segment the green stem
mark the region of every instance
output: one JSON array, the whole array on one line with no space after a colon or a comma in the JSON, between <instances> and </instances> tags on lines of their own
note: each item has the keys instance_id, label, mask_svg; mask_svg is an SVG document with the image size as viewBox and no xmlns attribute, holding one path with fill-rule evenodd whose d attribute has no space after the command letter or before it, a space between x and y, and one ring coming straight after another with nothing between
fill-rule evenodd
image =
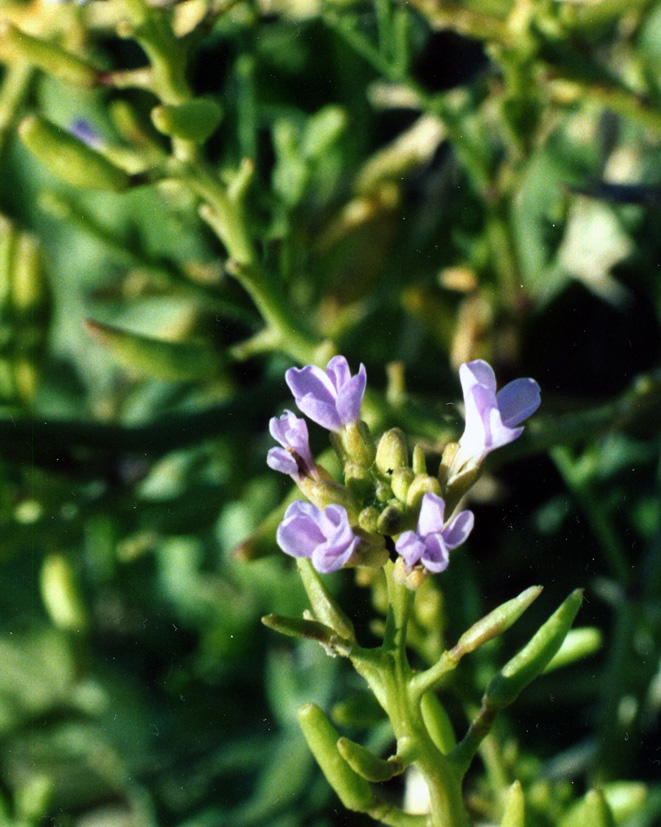
<instances>
[{"instance_id":1,"label":"green stem","mask_svg":"<svg viewBox=\"0 0 661 827\"><path fill-rule=\"evenodd\" d=\"M418 694L411 690L412 671L406 653L406 633L409 616L415 594L393 579L394 565L390 561L385 567L389 604L386 633L381 651L381 658L378 668L378 692L373 678L356 662L356 667L371 685L389 717L398 743L406 737L408 743L413 745L416 758L414 762L427 782L431 805L429 820L430 827L467 827L468 820L463 802L461 786L462 776L451 762L447 760L433 742L424 724Z\"/></svg>"}]
</instances>

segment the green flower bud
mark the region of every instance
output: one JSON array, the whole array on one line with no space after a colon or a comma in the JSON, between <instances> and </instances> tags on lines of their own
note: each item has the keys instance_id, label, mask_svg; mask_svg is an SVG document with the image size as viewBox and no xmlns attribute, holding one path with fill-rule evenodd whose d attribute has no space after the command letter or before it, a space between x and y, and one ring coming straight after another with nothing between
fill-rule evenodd
<instances>
[{"instance_id":1,"label":"green flower bud","mask_svg":"<svg viewBox=\"0 0 661 827\"><path fill-rule=\"evenodd\" d=\"M419 507L423 497L426 493L430 492L441 496L441 489L437 479L425 474L418 474L411 484L407 492L406 504L409 509L413 510Z\"/></svg>"},{"instance_id":2,"label":"green flower bud","mask_svg":"<svg viewBox=\"0 0 661 827\"><path fill-rule=\"evenodd\" d=\"M322 477L318 479L308 476L304 476L297 480L299 488L313 504L322 509L329 505L334 504L342 505L347 511L350 523L356 523L359 511L356 501L347 487L333 480Z\"/></svg>"},{"instance_id":3,"label":"green flower bud","mask_svg":"<svg viewBox=\"0 0 661 827\"><path fill-rule=\"evenodd\" d=\"M523 791L519 781L515 781L509 788L506 793L505 806L502 820L499 827L525 827L525 805ZM590 822L585 823L590 825Z\"/></svg>"},{"instance_id":4,"label":"green flower bud","mask_svg":"<svg viewBox=\"0 0 661 827\"><path fill-rule=\"evenodd\" d=\"M326 778L335 791L346 808L353 811L366 812L376 806L377 799L368 782L354 771L339 753L337 745L339 738L339 734L319 707L311 703L303 706L298 712L298 719L305 738Z\"/></svg>"},{"instance_id":5,"label":"green flower bud","mask_svg":"<svg viewBox=\"0 0 661 827\"><path fill-rule=\"evenodd\" d=\"M368 533L376 533L377 529L378 519L380 515L380 511L372 505L363 509L358 516L358 524L361 529Z\"/></svg>"},{"instance_id":6,"label":"green flower bud","mask_svg":"<svg viewBox=\"0 0 661 827\"><path fill-rule=\"evenodd\" d=\"M433 742L444 755L448 754L456 745L456 739L453 727L445 709L433 691L428 691L421 697L421 711L426 728Z\"/></svg>"},{"instance_id":7,"label":"green flower bud","mask_svg":"<svg viewBox=\"0 0 661 827\"><path fill-rule=\"evenodd\" d=\"M55 175L71 185L83 189L95 189L119 191L127 189L131 184L131 176L124 170L118 167L98 152L74 136L47 120L37 115L32 115L23 119L18 128L19 136L30 152L34 155Z\"/></svg>"},{"instance_id":8,"label":"green flower bud","mask_svg":"<svg viewBox=\"0 0 661 827\"><path fill-rule=\"evenodd\" d=\"M386 503L390 501L393 497L393 492L391 487L388 483L381 481L376 482L375 494L376 498L379 503Z\"/></svg>"},{"instance_id":9,"label":"green flower bud","mask_svg":"<svg viewBox=\"0 0 661 827\"><path fill-rule=\"evenodd\" d=\"M360 420L345 426L339 431L332 435L332 439L342 461L353 461L368 468L374 463L376 450L368 426L364 421Z\"/></svg>"},{"instance_id":10,"label":"green flower bud","mask_svg":"<svg viewBox=\"0 0 661 827\"><path fill-rule=\"evenodd\" d=\"M381 513L377 522L377 530L380 535L393 536L400 533L404 530L404 522L406 518L406 514L401 504L397 501L392 501Z\"/></svg>"},{"instance_id":11,"label":"green flower bud","mask_svg":"<svg viewBox=\"0 0 661 827\"><path fill-rule=\"evenodd\" d=\"M159 340L88 320L86 324L87 331L101 344L108 348L116 360L123 366L132 372L171 381L189 381L218 376L225 362L225 357L201 345Z\"/></svg>"},{"instance_id":12,"label":"green flower bud","mask_svg":"<svg viewBox=\"0 0 661 827\"><path fill-rule=\"evenodd\" d=\"M394 470L391 479L391 487L394 495L402 502L406 502L407 493L411 484L415 478L415 474L411 468L406 468L402 467Z\"/></svg>"},{"instance_id":13,"label":"green flower bud","mask_svg":"<svg viewBox=\"0 0 661 827\"><path fill-rule=\"evenodd\" d=\"M542 592L542 586L535 586L527 589L517 597L501 605L484 617L465 632L450 653L451 657L457 661L467 654L472 652L484 643L500 635L513 625L523 613Z\"/></svg>"},{"instance_id":14,"label":"green flower bud","mask_svg":"<svg viewBox=\"0 0 661 827\"><path fill-rule=\"evenodd\" d=\"M74 573L67 559L62 554L51 554L44 560L40 575L40 583L42 599L54 625L62 629L78 632L87 628L88 621L87 614Z\"/></svg>"},{"instance_id":15,"label":"green flower bud","mask_svg":"<svg viewBox=\"0 0 661 827\"><path fill-rule=\"evenodd\" d=\"M529 642L501 671L491 682L487 688L483 701L486 707L494 710L501 709L513 702L524 688L542 672L561 646L581 605L583 590L577 589L569 596L559 608L538 631Z\"/></svg>"},{"instance_id":16,"label":"green flower bud","mask_svg":"<svg viewBox=\"0 0 661 827\"><path fill-rule=\"evenodd\" d=\"M387 781L402 772L404 768L396 759L383 760L361 745L356 743L345 737L341 737L337 743L337 749L340 754L353 770L368 781L379 783Z\"/></svg>"},{"instance_id":17,"label":"green flower bud","mask_svg":"<svg viewBox=\"0 0 661 827\"><path fill-rule=\"evenodd\" d=\"M201 143L207 140L217 129L222 119L222 109L216 101L206 98L196 98L178 105L160 105L154 108L151 113L152 120L157 129L162 133L169 136Z\"/></svg>"},{"instance_id":18,"label":"green flower bud","mask_svg":"<svg viewBox=\"0 0 661 827\"><path fill-rule=\"evenodd\" d=\"M345 483L350 492L360 501L364 501L370 499L374 496L375 488L374 478L368 469L358 463L349 461L344 468L344 475Z\"/></svg>"},{"instance_id":19,"label":"green flower bud","mask_svg":"<svg viewBox=\"0 0 661 827\"><path fill-rule=\"evenodd\" d=\"M427 466L424 451L419 444L416 444L413 450L412 459L412 468L416 475L427 474Z\"/></svg>"},{"instance_id":20,"label":"green flower bud","mask_svg":"<svg viewBox=\"0 0 661 827\"><path fill-rule=\"evenodd\" d=\"M405 468L408 464L408 449L405 436L401 429L397 428L393 428L382 435L378 443L375 462L378 469L385 474L392 474L396 469Z\"/></svg>"},{"instance_id":21,"label":"green flower bud","mask_svg":"<svg viewBox=\"0 0 661 827\"><path fill-rule=\"evenodd\" d=\"M64 50L54 43L39 39L19 29L10 23L4 22L0 27L0 39L4 41L11 51L46 73L66 82L87 86L93 85L99 81L99 71L79 57Z\"/></svg>"}]
</instances>

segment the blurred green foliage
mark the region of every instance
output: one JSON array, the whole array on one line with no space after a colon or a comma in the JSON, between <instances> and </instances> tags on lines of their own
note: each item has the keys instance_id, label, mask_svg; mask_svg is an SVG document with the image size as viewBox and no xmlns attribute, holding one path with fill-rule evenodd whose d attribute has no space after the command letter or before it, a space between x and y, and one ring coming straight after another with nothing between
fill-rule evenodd
<instances>
[{"instance_id":1,"label":"blurred green foliage","mask_svg":"<svg viewBox=\"0 0 661 827\"><path fill-rule=\"evenodd\" d=\"M530 612L532 629L576 586L587 589L575 652L588 656L537 680L485 741L465 794L476 821L497 822L509 784L521 781L529 826L577 825L609 804L617 825L650 827L661 820L661 514L659 440L661 417L661 4L649 0L434 2L299 0L92 0L88 3L0 0L0 432L0 557L4 586L0 603L0 825L314 827L372 823L342 811L316 768L298 727L295 710L308 701L332 711L336 725L377 752L390 748L390 732L359 679L313 644L292 645L258 623L264 613L300 616L307 604L297 573L275 546L274 533L289 489L265 465L268 419L288 404L283 371L294 362L323 361L336 351L369 370L367 417L375 430L396 425L425 440L430 460L459 429L457 365L472 358L487 358L502 379L532 375L542 386L543 408L521 441L503 452L475 492L476 530L444 575L426 583L413 620L415 655L427 665L482 615L535 582L547 590ZM444 688L453 723L463 732L496 669L530 636L518 626L470 656ZM367 643L380 628L381 586L343 572L328 578Z\"/></svg>"}]
</instances>

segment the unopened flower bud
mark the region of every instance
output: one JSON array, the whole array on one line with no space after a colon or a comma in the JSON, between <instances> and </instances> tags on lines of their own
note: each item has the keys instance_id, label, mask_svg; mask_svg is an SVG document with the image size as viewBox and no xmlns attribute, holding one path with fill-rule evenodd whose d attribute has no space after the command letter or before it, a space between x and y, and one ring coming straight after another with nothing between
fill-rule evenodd
<instances>
[{"instance_id":1,"label":"unopened flower bud","mask_svg":"<svg viewBox=\"0 0 661 827\"><path fill-rule=\"evenodd\" d=\"M363 501L374 496L375 486L373 477L367 468L355 462L347 462L344 469L345 484L349 490L358 500Z\"/></svg>"},{"instance_id":2,"label":"unopened flower bud","mask_svg":"<svg viewBox=\"0 0 661 827\"><path fill-rule=\"evenodd\" d=\"M377 531L381 534L388 536L392 536L400 533L404 528L404 521L406 516L401 504L396 501L389 504L382 512L379 517L377 525Z\"/></svg>"},{"instance_id":3,"label":"unopened flower bud","mask_svg":"<svg viewBox=\"0 0 661 827\"><path fill-rule=\"evenodd\" d=\"M427 466L424 451L419 444L414 446L412 457L412 465L413 471L417 474L427 474Z\"/></svg>"},{"instance_id":4,"label":"unopened flower bud","mask_svg":"<svg viewBox=\"0 0 661 827\"><path fill-rule=\"evenodd\" d=\"M393 428L383 434L379 441L376 453L376 466L383 474L390 474L397 469L402 468L408 465L408 449L405 436L401 429L397 428Z\"/></svg>"},{"instance_id":5,"label":"unopened flower bud","mask_svg":"<svg viewBox=\"0 0 661 827\"><path fill-rule=\"evenodd\" d=\"M381 503L386 503L392 499L393 495L392 489L390 485L379 480L376 484L376 499Z\"/></svg>"},{"instance_id":6,"label":"unopened flower bud","mask_svg":"<svg viewBox=\"0 0 661 827\"><path fill-rule=\"evenodd\" d=\"M346 487L331 479L315 479L311 477L302 477L297 483L300 489L310 501L319 508L323 510L326 506L334 504L343 506L347 511L349 518L352 524L357 517L358 511L354 498Z\"/></svg>"},{"instance_id":7,"label":"unopened flower bud","mask_svg":"<svg viewBox=\"0 0 661 827\"><path fill-rule=\"evenodd\" d=\"M340 447L340 452L347 460L356 462L366 467L371 466L374 461L376 451L373 440L368 427L364 421L359 420L346 425L334 435Z\"/></svg>"},{"instance_id":8,"label":"unopened flower bud","mask_svg":"<svg viewBox=\"0 0 661 827\"><path fill-rule=\"evenodd\" d=\"M406 468L402 467L394 470L391 479L391 487L394 495L402 502L406 502L407 493L411 484L415 478L415 474L411 468Z\"/></svg>"},{"instance_id":9,"label":"unopened flower bud","mask_svg":"<svg viewBox=\"0 0 661 827\"><path fill-rule=\"evenodd\" d=\"M48 74L70 83L86 86L91 86L99 80L99 71L76 55L63 49L55 43L35 37L19 29L10 23L3 21L0 31L0 36L4 41L11 51Z\"/></svg>"},{"instance_id":10,"label":"unopened flower bud","mask_svg":"<svg viewBox=\"0 0 661 827\"><path fill-rule=\"evenodd\" d=\"M408 489L406 503L409 509L415 509L422 501L422 499L426 493L432 493L441 496L441 488L437 479L426 474L418 474L415 478Z\"/></svg>"},{"instance_id":11,"label":"unopened flower bud","mask_svg":"<svg viewBox=\"0 0 661 827\"><path fill-rule=\"evenodd\" d=\"M363 509L358 516L358 526L364 531L368 533L376 533L378 521L380 514L379 510L373 506L370 506Z\"/></svg>"}]
</instances>

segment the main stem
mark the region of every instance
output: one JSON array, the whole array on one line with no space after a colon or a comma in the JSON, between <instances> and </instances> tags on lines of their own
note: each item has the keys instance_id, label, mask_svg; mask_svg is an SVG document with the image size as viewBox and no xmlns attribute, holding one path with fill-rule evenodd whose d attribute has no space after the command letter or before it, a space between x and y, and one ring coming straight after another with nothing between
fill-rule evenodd
<instances>
[{"instance_id":1,"label":"main stem","mask_svg":"<svg viewBox=\"0 0 661 827\"><path fill-rule=\"evenodd\" d=\"M430 797L431 810L429 823L431 827L468 827L469 823L462 796L462 777L435 745L426 728L422 717L418 695L412 691L411 680L413 675L406 653L406 638L407 624L415 593L393 580L393 563L388 563L385 568L389 600L389 607L383 646L383 664L381 672L381 696L398 742L404 738L413 743L417 756L414 762L426 781Z\"/></svg>"}]
</instances>

